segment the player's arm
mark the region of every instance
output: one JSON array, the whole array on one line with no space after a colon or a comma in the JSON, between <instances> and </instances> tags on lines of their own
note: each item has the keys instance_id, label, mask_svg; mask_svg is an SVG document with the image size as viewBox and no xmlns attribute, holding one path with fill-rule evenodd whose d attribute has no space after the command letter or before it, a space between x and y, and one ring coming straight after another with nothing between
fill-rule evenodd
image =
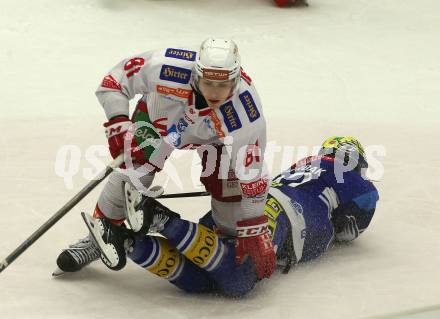
<instances>
[{"instance_id":1,"label":"player's arm","mask_svg":"<svg viewBox=\"0 0 440 319\"><path fill-rule=\"evenodd\" d=\"M371 182L362 178L359 174L354 171L344 174L344 185L339 187L335 187L340 203L332 212L332 221L335 231L335 239L338 241L351 241L358 237L369 225L373 217L379 196L377 190Z\"/></svg>"},{"instance_id":2,"label":"player's arm","mask_svg":"<svg viewBox=\"0 0 440 319\"><path fill-rule=\"evenodd\" d=\"M111 69L103 79L95 93L106 114L107 118L111 119L118 116L129 116L129 101L137 94L144 94L150 92L150 81L152 80L154 67L151 57L155 51L151 51L124 59Z\"/></svg>"},{"instance_id":3,"label":"player's arm","mask_svg":"<svg viewBox=\"0 0 440 319\"><path fill-rule=\"evenodd\" d=\"M351 241L358 237L369 225L375 212L376 202L378 198L377 192L373 192L370 194L365 194L366 198L361 197L353 199L353 200L338 207L333 213L332 222L335 229L335 239L338 241Z\"/></svg>"},{"instance_id":4,"label":"player's arm","mask_svg":"<svg viewBox=\"0 0 440 319\"><path fill-rule=\"evenodd\" d=\"M150 78L153 77L152 71L154 67L151 63L151 56L155 51L149 52L125 59L112 68L104 78L96 91L96 95L105 112L108 121L104 123L108 140L110 152L114 158L124 151L124 137L131 126L132 122L129 118L129 101L137 94L145 94L149 92L150 88ZM140 155L131 154L135 157Z\"/></svg>"}]
</instances>

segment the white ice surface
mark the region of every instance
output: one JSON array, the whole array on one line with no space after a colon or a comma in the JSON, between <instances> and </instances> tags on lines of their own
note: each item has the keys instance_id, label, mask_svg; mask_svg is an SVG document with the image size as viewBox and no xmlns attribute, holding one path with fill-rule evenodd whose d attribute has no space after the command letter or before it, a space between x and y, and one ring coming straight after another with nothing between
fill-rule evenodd
<instances>
[{"instance_id":1,"label":"white ice surface","mask_svg":"<svg viewBox=\"0 0 440 319\"><path fill-rule=\"evenodd\" d=\"M273 318L365 318L382 314L440 304L440 234L439 198L440 154L439 150L440 94L440 2L433 0L312 0L308 8L277 9L269 0L86 0L0 0L0 257L4 258L45 221L86 183L81 170L73 181L73 189L68 189L55 171L56 154L63 145L77 145L82 153L81 169L91 166L83 157L90 145L105 145L101 124L105 117L93 94L105 72L122 58L150 49L171 46L197 46L202 39L210 35L230 36L238 42L245 66L260 92L268 122L269 140L281 146L316 146L331 133L357 135L364 145L384 145L387 156L379 157L386 171L377 186L381 196L373 222L367 231L353 244L332 250L315 262L297 267L285 276L278 273L263 282L243 300L231 300L215 296L189 296L131 263L122 271L114 273L97 263L72 276L56 279L50 277L59 251L86 233L78 212L92 210L99 192L99 187L0 275L0 318ZM166 204L194 221L209 208L208 199L186 200L168 200ZM193 156L184 155L175 161L185 191L195 190L188 173ZM274 174L281 168L282 156L277 152L274 162ZM176 183L168 183L167 192L180 191Z\"/></svg>"}]
</instances>

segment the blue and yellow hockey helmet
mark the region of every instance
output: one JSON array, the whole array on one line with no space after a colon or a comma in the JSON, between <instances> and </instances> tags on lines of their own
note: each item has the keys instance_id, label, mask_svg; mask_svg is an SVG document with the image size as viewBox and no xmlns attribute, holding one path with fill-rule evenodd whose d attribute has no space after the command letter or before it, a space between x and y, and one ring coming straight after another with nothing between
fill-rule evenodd
<instances>
[{"instance_id":1,"label":"blue and yellow hockey helmet","mask_svg":"<svg viewBox=\"0 0 440 319\"><path fill-rule=\"evenodd\" d=\"M357 160L357 164L354 169L359 172L364 168L368 168L368 164L366 160L365 153L364 149L360 143L356 138L349 136L334 136L327 138L322 144L318 155L324 155L332 157L338 156L343 161L345 166L351 160Z\"/></svg>"}]
</instances>

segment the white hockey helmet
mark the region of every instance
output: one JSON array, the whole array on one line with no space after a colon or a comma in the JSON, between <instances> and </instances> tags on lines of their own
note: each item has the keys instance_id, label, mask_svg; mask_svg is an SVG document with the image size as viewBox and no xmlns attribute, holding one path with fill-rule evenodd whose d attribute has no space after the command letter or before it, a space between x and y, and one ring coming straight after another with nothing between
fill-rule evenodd
<instances>
[{"instance_id":1,"label":"white hockey helmet","mask_svg":"<svg viewBox=\"0 0 440 319\"><path fill-rule=\"evenodd\" d=\"M240 78L240 58L237 45L234 41L228 39L216 38L208 38L202 42L195 64L195 78L194 78L196 86L198 86L198 80L202 78L213 81L220 81L235 80L236 84Z\"/></svg>"}]
</instances>

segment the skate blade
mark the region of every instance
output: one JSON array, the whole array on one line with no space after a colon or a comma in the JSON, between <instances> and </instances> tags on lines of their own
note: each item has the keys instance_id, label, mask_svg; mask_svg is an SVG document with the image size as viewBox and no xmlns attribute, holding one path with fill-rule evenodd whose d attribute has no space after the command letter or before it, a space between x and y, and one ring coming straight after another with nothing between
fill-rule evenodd
<instances>
[{"instance_id":1,"label":"skate blade","mask_svg":"<svg viewBox=\"0 0 440 319\"><path fill-rule=\"evenodd\" d=\"M52 275L54 277L58 277L64 275L65 273L64 271L57 267L53 272Z\"/></svg>"},{"instance_id":2,"label":"skate blade","mask_svg":"<svg viewBox=\"0 0 440 319\"><path fill-rule=\"evenodd\" d=\"M111 260L106 249L106 244L103 240L99 228L95 227L96 223L92 216L89 215L81 211L81 215L88 229L93 240L99 249L101 253L101 257L105 259L106 263L112 267L116 266L114 261Z\"/></svg>"},{"instance_id":3,"label":"skate blade","mask_svg":"<svg viewBox=\"0 0 440 319\"><path fill-rule=\"evenodd\" d=\"M128 183L124 182L125 208L127 215L126 221L134 232L139 232L143 223L143 214L137 212L137 207L141 201L142 197L138 191L132 186Z\"/></svg>"}]
</instances>

